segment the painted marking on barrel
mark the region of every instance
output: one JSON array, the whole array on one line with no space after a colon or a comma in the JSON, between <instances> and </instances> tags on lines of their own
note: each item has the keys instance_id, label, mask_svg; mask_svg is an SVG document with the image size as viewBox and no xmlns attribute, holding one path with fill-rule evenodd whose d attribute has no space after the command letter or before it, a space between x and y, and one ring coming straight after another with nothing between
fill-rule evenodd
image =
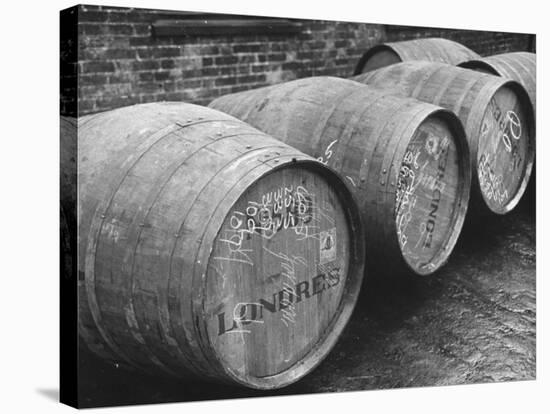
<instances>
[{"instance_id":1,"label":"painted marking on barrel","mask_svg":"<svg viewBox=\"0 0 550 414\"><path fill-rule=\"evenodd\" d=\"M316 159L327 166L328 162L332 156L333 155L333 151L331 149L338 141L339 140L334 140L329 144L325 150L324 156L321 156Z\"/></svg>"},{"instance_id":2,"label":"painted marking on barrel","mask_svg":"<svg viewBox=\"0 0 550 414\"><path fill-rule=\"evenodd\" d=\"M512 152L512 142L510 137L516 141L520 139L522 134L522 129L521 122L517 114L513 110L509 110L504 114L502 109L499 106L494 97L490 100L489 107L491 112L501 134L501 139L507 152ZM484 131L482 127L482 136ZM486 131L489 128L485 128Z\"/></svg>"},{"instance_id":3,"label":"painted marking on barrel","mask_svg":"<svg viewBox=\"0 0 550 414\"><path fill-rule=\"evenodd\" d=\"M341 268L336 266L325 270L310 279L291 285L292 289L289 289L286 285L281 289L272 294L272 296L267 298L262 298L254 302L241 302L234 306L231 315L230 325L226 323L226 316L225 312L221 312L216 315L218 328L218 336L235 331L238 333L250 333L246 327L251 324L264 320L266 312L274 314L281 312L281 322L287 326L291 323L292 317L296 315L297 306L301 303L309 300L327 290L334 288L340 284L341 280ZM272 279L274 275L267 277Z\"/></svg>"},{"instance_id":4,"label":"painted marking on barrel","mask_svg":"<svg viewBox=\"0 0 550 414\"><path fill-rule=\"evenodd\" d=\"M431 248L432 238L437 222L437 213L445 185L443 181L445 174L449 152L450 140L448 136L439 137L429 132L422 148L408 150L405 155L398 175L396 197L395 211L398 240L402 249L408 242L407 230L413 217L413 211L418 199L416 192L419 185L432 192L432 197L429 207L429 212L426 220L420 223L418 229L420 236L414 247L416 249L420 247L424 249ZM435 176L424 171L431 159L437 161L438 168ZM419 162L422 151L429 157L424 163Z\"/></svg>"},{"instance_id":5,"label":"painted marking on barrel","mask_svg":"<svg viewBox=\"0 0 550 414\"><path fill-rule=\"evenodd\" d=\"M305 258L300 256L294 256L290 257L286 254L282 252L277 253L271 250L266 246L262 246L264 251L281 260L281 273L282 277L287 279L283 283L283 289L279 300L282 313L281 320L287 327L296 322L295 318L296 314L295 307L292 299L296 294L295 285L297 282L296 271L296 267L299 263L307 268L307 262ZM287 298L285 298L285 293L287 294Z\"/></svg>"},{"instance_id":6,"label":"painted marking on barrel","mask_svg":"<svg viewBox=\"0 0 550 414\"><path fill-rule=\"evenodd\" d=\"M512 174L523 165L524 158L520 152L518 143L522 136L523 130L520 118L515 111L511 110L504 111L498 104L493 96L488 107L492 116L484 118L480 133L480 143L484 144L484 152L479 155L477 166L477 173L481 191L488 200L503 205L508 201L510 195L507 187L505 184L505 172L508 171ZM499 152L499 144L502 143L505 151L511 154L510 164L507 166L498 165L497 155Z\"/></svg>"},{"instance_id":7,"label":"painted marking on barrel","mask_svg":"<svg viewBox=\"0 0 550 414\"><path fill-rule=\"evenodd\" d=\"M348 176L345 176L351 183L355 188L356 186L356 185L352 177Z\"/></svg>"},{"instance_id":8,"label":"painted marking on barrel","mask_svg":"<svg viewBox=\"0 0 550 414\"><path fill-rule=\"evenodd\" d=\"M478 174L481 190L488 199L496 202L502 205L509 197L508 191L504 186L502 175L494 173L494 168L496 156L493 154L482 154L478 163Z\"/></svg>"},{"instance_id":9,"label":"painted marking on barrel","mask_svg":"<svg viewBox=\"0 0 550 414\"><path fill-rule=\"evenodd\" d=\"M337 249L336 248L337 244L336 231L335 227L328 230L320 232L320 237L319 249L320 255L320 264L325 264L334 261L336 258Z\"/></svg>"},{"instance_id":10,"label":"painted marking on barrel","mask_svg":"<svg viewBox=\"0 0 550 414\"><path fill-rule=\"evenodd\" d=\"M424 242L422 246L424 248L431 248L432 238L435 228L437 220L437 213L441 199L442 192L444 188L443 177L444 179L449 154L448 147L448 138L437 158L438 162L437 177L432 189L432 200L430 204L430 209L427 221L425 223L421 223L421 230L424 237Z\"/></svg>"}]
</instances>

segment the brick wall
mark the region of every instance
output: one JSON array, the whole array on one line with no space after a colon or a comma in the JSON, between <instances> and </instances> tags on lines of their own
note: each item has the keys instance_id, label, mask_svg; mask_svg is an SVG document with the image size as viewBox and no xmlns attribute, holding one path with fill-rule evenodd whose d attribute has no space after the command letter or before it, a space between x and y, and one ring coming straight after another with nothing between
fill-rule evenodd
<instances>
[{"instance_id":1,"label":"brick wall","mask_svg":"<svg viewBox=\"0 0 550 414\"><path fill-rule=\"evenodd\" d=\"M293 20L302 26L296 34L264 34L197 36L155 36L151 24L160 19L182 19L190 16L175 12L95 6L78 6L72 11L78 15L78 52L74 53L75 45L66 39L61 41L61 114L77 115L76 96L78 100L78 116L138 103L171 100L205 104L220 95L304 77L317 75L350 76L363 52L381 41L441 35L457 40L485 55L498 51L528 50L528 36L496 33L386 26L373 24L304 20ZM66 11L61 18L62 27L71 23ZM74 81L78 69L78 92ZM62 35L71 31L64 28Z\"/></svg>"}]
</instances>

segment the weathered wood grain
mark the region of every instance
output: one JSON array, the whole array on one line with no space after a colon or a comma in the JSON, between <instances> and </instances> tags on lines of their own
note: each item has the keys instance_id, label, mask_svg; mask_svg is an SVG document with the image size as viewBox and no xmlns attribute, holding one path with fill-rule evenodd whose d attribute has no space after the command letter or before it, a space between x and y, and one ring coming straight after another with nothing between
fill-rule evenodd
<instances>
[{"instance_id":1,"label":"weathered wood grain","mask_svg":"<svg viewBox=\"0 0 550 414\"><path fill-rule=\"evenodd\" d=\"M448 39L440 38L425 38L394 42L389 42L372 47L363 54L355 69L354 75L358 75L364 73L394 64L399 62L414 61L425 61L445 63L455 65L468 60L480 58L478 54L460 43Z\"/></svg>"},{"instance_id":2,"label":"weathered wood grain","mask_svg":"<svg viewBox=\"0 0 550 414\"><path fill-rule=\"evenodd\" d=\"M88 348L108 360L151 372L163 372L180 377L199 377L245 385L254 388L279 388L301 378L319 363L335 343L349 317L356 300L363 275L364 249L360 215L350 190L334 172L312 158L230 116L208 108L183 103L161 103L127 107L80 119L78 128L79 196L79 333Z\"/></svg>"},{"instance_id":3,"label":"weathered wood grain","mask_svg":"<svg viewBox=\"0 0 550 414\"><path fill-rule=\"evenodd\" d=\"M221 97L213 101L210 106L228 113L291 145L336 169L351 184L360 203L366 228L367 256L371 263L389 269L401 270L408 269L422 275L431 274L445 263L451 252L461 228L468 202L470 182L469 152L461 123L450 111L415 100L395 97L391 93L364 86L349 80L326 77L315 77Z\"/></svg>"},{"instance_id":4,"label":"weathered wood grain","mask_svg":"<svg viewBox=\"0 0 550 414\"><path fill-rule=\"evenodd\" d=\"M474 192L478 204L497 214L505 214L515 207L523 195L531 174L535 151L535 128L533 107L524 88L515 81L444 64L427 62L403 62L354 77L356 81L379 88L383 88L399 96L411 97L446 108L454 112L464 124L473 162Z\"/></svg>"}]
</instances>

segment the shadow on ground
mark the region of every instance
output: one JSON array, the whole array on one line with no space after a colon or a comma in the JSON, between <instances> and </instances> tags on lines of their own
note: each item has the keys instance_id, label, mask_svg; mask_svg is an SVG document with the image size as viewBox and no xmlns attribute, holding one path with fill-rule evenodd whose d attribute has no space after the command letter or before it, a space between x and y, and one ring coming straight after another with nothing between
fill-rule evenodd
<instances>
[{"instance_id":1,"label":"shadow on ground","mask_svg":"<svg viewBox=\"0 0 550 414\"><path fill-rule=\"evenodd\" d=\"M39 394L52 401L57 402L59 401L59 390L57 389L38 389L35 391Z\"/></svg>"}]
</instances>

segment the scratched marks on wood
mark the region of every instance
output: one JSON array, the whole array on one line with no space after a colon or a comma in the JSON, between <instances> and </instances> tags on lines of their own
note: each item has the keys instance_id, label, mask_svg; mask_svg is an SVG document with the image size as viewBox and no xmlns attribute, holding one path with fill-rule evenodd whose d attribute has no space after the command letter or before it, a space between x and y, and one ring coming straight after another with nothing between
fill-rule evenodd
<instances>
[{"instance_id":1,"label":"scratched marks on wood","mask_svg":"<svg viewBox=\"0 0 550 414\"><path fill-rule=\"evenodd\" d=\"M498 90L491 100L487 108L482 121L478 146L477 163L477 174L482 194L488 205L496 211L502 211L520 191L525 178L525 171L528 165L529 155L529 129L524 111L515 93L506 86Z\"/></svg>"},{"instance_id":2,"label":"scratched marks on wood","mask_svg":"<svg viewBox=\"0 0 550 414\"><path fill-rule=\"evenodd\" d=\"M454 231L454 224L458 211L457 204L459 200L459 163L456 145L448 128L441 120L430 118L419 127L407 148L398 176L395 207L395 217L398 239L404 257L413 268L418 269L429 264L439 254Z\"/></svg>"},{"instance_id":3,"label":"scratched marks on wood","mask_svg":"<svg viewBox=\"0 0 550 414\"><path fill-rule=\"evenodd\" d=\"M327 145L323 154L316 159L326 165L334 166L332 161L334 161L333 156L337 150L338 139L332 141ZM355 179L349 175L344 175L345 179L354 187L358 187Z\"/></svg>"},{"instance_id":4,"label":"scratched marks on wood","mask_svg":"<svg viewBox=\"0 0 550 414\"><path fill-rule=\"evenodd\" d=\"M346 281L349 263L349 231L343 206L335 192L323 178L309 171L297 168L274 171L261 179L245 192L231 209L214 244L207 271L207 298L205 306L209 338L225 364L238 372L261 377L275 374L288 368L304 357L321 338L337 313Z\"/></svg>"},{"instance_id":5,"label":"scratched marks on wood","mask_svg":"<svg viewBox=\"0 0 550 414\"><path fill-rule=\"evenodd\" d=\"M299 184L296 188L291 184L290 186L281 186L265 193L257 200L249 200L244 210L234 210L229 219L229 227L223 230L224 235L220 238L220 242L226 244L227 253L222 256L214 256L213 260L245 263L251 266L254 264L249 255L252 249L243 249L244 240L250 240L255 234L268 241L281 231L289 229L293 229L296 234L302 238L317 237L316 226L312 223L314 206L313 202L315 195L310 195L308 190Z\"/></svg>"}]
</instances>

